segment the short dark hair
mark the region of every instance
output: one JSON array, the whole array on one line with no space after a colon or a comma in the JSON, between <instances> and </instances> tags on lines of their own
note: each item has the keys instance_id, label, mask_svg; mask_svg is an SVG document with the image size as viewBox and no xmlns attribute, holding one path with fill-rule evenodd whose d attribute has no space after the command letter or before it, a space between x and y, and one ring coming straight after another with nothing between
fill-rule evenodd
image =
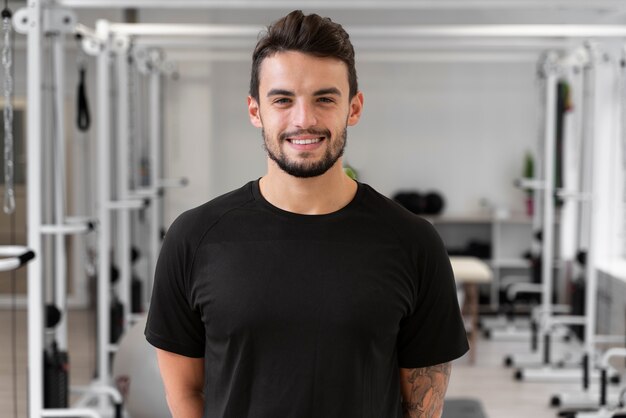
<instances>
[{"instance_id":1,"label":"short dark hair","mask_svg":"<svg viewBox=\"0 0 626 418\"><path fill-rule=\"evenodd\" d=\"M329 18L314 14L304 15L301 10L295 10L267 27L267 31L259 40L253 53L249 95L258 101L259 97L259 82L260 66L263 60L279 52L290 51L296 51L320 57L330 57L339 59L347 65L348 71L349 93L350 99L356 94L358 89L355 65L354 50L348 34L340 24L334 22Z\"/></svg>"}]
</instances>

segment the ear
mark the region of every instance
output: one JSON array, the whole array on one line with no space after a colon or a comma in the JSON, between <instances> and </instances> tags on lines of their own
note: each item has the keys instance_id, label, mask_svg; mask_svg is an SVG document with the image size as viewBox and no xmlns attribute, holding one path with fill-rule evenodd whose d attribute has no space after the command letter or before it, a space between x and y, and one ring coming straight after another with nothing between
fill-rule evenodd
<instances>
[{"instance_id":1,"label":"ear","mask_svg":"<svg viewBox=\"0 0 626 418\"><path fill-rule=\"evenodd\" d=\"M260 110L258 102L252 96L248 96L247 101L249 118L252 125L258 128L263 128L262 123L260 115Z\"/></svg>"},{"instance_id":2,"label":"ear","mask_svg":"<svg viewBox=\"0 0 626 418\"><path fill-rule=\"evenodd\" d=\"M357 124L360 119L363 107L363 95L360 91L351 99L350 106L350 111L347 122L348 126L353 126Z\"/></svg>"}]
</instances>

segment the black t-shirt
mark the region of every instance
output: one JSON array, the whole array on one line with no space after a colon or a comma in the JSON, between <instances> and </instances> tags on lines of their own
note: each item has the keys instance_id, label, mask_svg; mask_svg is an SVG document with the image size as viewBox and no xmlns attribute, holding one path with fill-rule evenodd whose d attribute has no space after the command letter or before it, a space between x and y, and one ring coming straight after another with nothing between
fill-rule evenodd
<instances>
[{"instance_id":1,"label":"black t-shirt","mask_svg":"<svg viewBox=\"0 0 626 418\"><path fill-rule=\"evenodd\" d=\"M272 206L261 196L257 180L181 215L167 232L157 265L154 288L145 335L150 343L161 349L191 357L204 357L205 397L204 418L402 418L398 367L419 368L447 362L464 354L469 349L457 300L453 274L445 248L431 224L399 206L361 182L354 198L346 207L327 215L299 215Z\"/></svg>"}]
</instances>

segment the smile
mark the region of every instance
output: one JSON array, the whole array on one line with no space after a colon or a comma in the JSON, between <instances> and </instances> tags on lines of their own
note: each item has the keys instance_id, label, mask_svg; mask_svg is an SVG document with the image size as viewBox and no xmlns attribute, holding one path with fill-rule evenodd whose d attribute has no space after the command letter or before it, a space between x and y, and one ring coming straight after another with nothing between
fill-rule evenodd
<instances>
[{"instance_id":1,"label":"smile","mask_svg":"<svg viewBox=\"0 0 626 418\"><path fill-rule=\"evenodd\" d=\"M289 139L289 140L292 144L299 145L305 145L314 144L319 142L323 140L323 136L318 138L304 139Z\"/></svg>"}]
</instances>

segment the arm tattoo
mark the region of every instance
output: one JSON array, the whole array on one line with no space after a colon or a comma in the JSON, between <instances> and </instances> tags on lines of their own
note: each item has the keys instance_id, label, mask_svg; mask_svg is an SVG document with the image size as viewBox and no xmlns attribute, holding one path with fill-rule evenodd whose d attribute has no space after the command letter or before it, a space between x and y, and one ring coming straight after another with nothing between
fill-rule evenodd
<instances>
[{"instance_id":1,"label":"arm tattoo","mask_svg":"<svg viewBox=\"0 0 626 418\"><path fill-rule=\"evenodd\" d=\"M400 377L401 379L401 389L403 398L402 403L404 418L440 418L443 410L444 397L448 384L451 368L451 364L449 362L430 367L410 369L401 369Z\"/></svg>"}]
</instances>

